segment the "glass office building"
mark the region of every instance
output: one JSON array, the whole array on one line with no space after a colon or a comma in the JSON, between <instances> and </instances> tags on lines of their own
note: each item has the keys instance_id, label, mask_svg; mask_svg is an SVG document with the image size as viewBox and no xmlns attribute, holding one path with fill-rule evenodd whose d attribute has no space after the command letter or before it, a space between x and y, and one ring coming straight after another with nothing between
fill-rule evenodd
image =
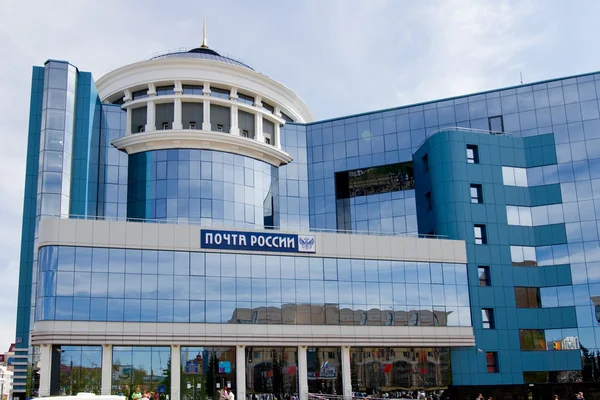
<instances>
[{"instance_id":1,"label":"glass office building","mask_svg":"<svg viewBox=\"0 0 600 400\"><path fill-rule=\"evenodd\" d=\"M52 60L33 68L16 337L14 396L21 399L34 395L154 393L163 400L201 399L229 387L242 399L264 394L307 399L309 392L350 396L355 392L398 394L423 388L466 399L481 391L490 396L539 397L584 390L589 398L600 379L600 159L600 72L316 122L308 108L291 90L238 61L203 46L124 66L97 80L67 62Z\"/></svg>"}]
</instances>

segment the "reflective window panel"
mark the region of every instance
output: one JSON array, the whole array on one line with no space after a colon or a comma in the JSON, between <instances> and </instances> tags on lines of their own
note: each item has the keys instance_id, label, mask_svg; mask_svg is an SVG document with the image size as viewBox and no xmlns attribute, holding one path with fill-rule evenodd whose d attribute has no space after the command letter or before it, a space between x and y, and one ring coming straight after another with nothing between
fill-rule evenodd
<instances>
[{"instance_id":1,"label":"reflective window panel","mask_svg":"<svg viewBox=\"0 0 600 400\"><path fill-rule=\"evenodd\" d=\"M182 398L190 400L201 400L218 397L220 391L224 389L232 389L235 393L236 389L235 372L236 358L235 347L181 347L181 388Z\"/></svg>"},{"instance_id":2,"label":"reflective window panel","mask_svg":"<svg viewBox=\"0 0 600 400\"><path fill-rule=\"evenodd\" d=\"M38 278L41 283L36 293L36 319L42 320L112 321L119 322L170 322L258 324L407 326L471 326L469 294L465 264L418 263L398 261L211 253L55 246L40 248Z\"/></svg>"}]
</instances>

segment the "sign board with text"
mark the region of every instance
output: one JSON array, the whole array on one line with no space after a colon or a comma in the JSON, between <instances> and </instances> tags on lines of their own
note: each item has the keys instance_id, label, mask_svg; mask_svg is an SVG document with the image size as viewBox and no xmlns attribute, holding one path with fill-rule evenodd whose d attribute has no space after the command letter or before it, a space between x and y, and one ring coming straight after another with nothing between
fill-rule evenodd
<instances>
[{"instance_id":1,"label":"sign board with text","mask_svg":"<svg viewBox=\"0 0 600 400\"><path fill-rule=\"evenodd\" d=\"M274 232L249 232L231 231L213 230L201 229L201 248L206 249L233 250L238 250L268 252L307 253L316 253L316 237L311 235L287 234L282 234Z\"/></svg>"}]
</instances>

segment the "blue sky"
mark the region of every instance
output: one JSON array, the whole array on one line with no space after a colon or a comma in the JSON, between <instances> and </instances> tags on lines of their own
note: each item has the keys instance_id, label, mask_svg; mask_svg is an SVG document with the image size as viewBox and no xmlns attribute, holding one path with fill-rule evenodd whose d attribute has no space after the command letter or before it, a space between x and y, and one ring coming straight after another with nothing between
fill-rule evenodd
<instances>
[{"instance_id":1,"label":"blue sky","mask_svg":"<svg viewBox=\"0 0 600 400\"><path fill-rule=\"evenodd\" d=\"M0 65L0 133L3 145L0 149L0 260L0 353L6 350L14 338L22 205L31 76L31 68L50 58L68 60L81 70L93 72L95 79L120 66L145 59L155 53L175 48L198 46L202 39L202 19L207 18L209 46L222 53L232 55L291 88L304 100L318 120L519 84L521 72L524 83L600 70L600 54L598 50L600 2L589 0L570 2L555 0L526 1L470 0L405 1L401 0L205 1L110 0L98 1L65 0L42 1L3 0L0 6L0 48L3 56Z\"/></svg>"}]
</instances>

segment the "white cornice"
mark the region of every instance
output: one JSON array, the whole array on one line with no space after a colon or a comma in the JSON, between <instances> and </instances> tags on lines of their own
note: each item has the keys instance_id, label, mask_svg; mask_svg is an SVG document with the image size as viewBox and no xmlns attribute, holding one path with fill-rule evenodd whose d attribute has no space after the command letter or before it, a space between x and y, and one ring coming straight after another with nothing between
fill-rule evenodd
<instances>
[{"instance_id":1,"label":"white cornice","mask_svg":"<svg viewBox=\"0 0 600 400\"><path fill-rule=\"evenodd\" d=\"M290 112L295 120L304 123L311 122L315 119L309 109L299 97L284 85L266 76L249 69L234 65L211 60L187 58L166 58L160 59L143 61L121 67L101 77L96 83L99 96L102 101L128 89L142 88L150 83L166 83L175 81L188 82L208 82L238 88L244 91L257 94Z\"/></svg>"},{"instance_id":2,"label":"white cornice","mask_svg":"<svg viewBox=\"0 0 600 400\"><path fill-rule=\"evenodd\" d=\"M292 161L292 157L287 153L273 146L262 143L252 139L226 133L198 130L167 130L132 134L113 140L111 145L130 154L163 149L202 149L219 151L237 154L260 160L277 167Z\"/></svg>"},{"instance_id":3,"label":"white cornice","mask_svg":"<svg viewBox=\"0 0 600 400\"><path fill-rule=\"evenodd\" d=\"M475 343L472 327L384 326L324 325L293 325L182 323L101 322L83 321L36 321L32 334L32 345L52 344L103 345L171 345L175 344L189 346L235 346L240 344L258 346L296 346L300 344L312 346L339 346L343 345L373 347L380 347L384 344L390 347L473 347Z\"/></svg>"}]
</instances>

